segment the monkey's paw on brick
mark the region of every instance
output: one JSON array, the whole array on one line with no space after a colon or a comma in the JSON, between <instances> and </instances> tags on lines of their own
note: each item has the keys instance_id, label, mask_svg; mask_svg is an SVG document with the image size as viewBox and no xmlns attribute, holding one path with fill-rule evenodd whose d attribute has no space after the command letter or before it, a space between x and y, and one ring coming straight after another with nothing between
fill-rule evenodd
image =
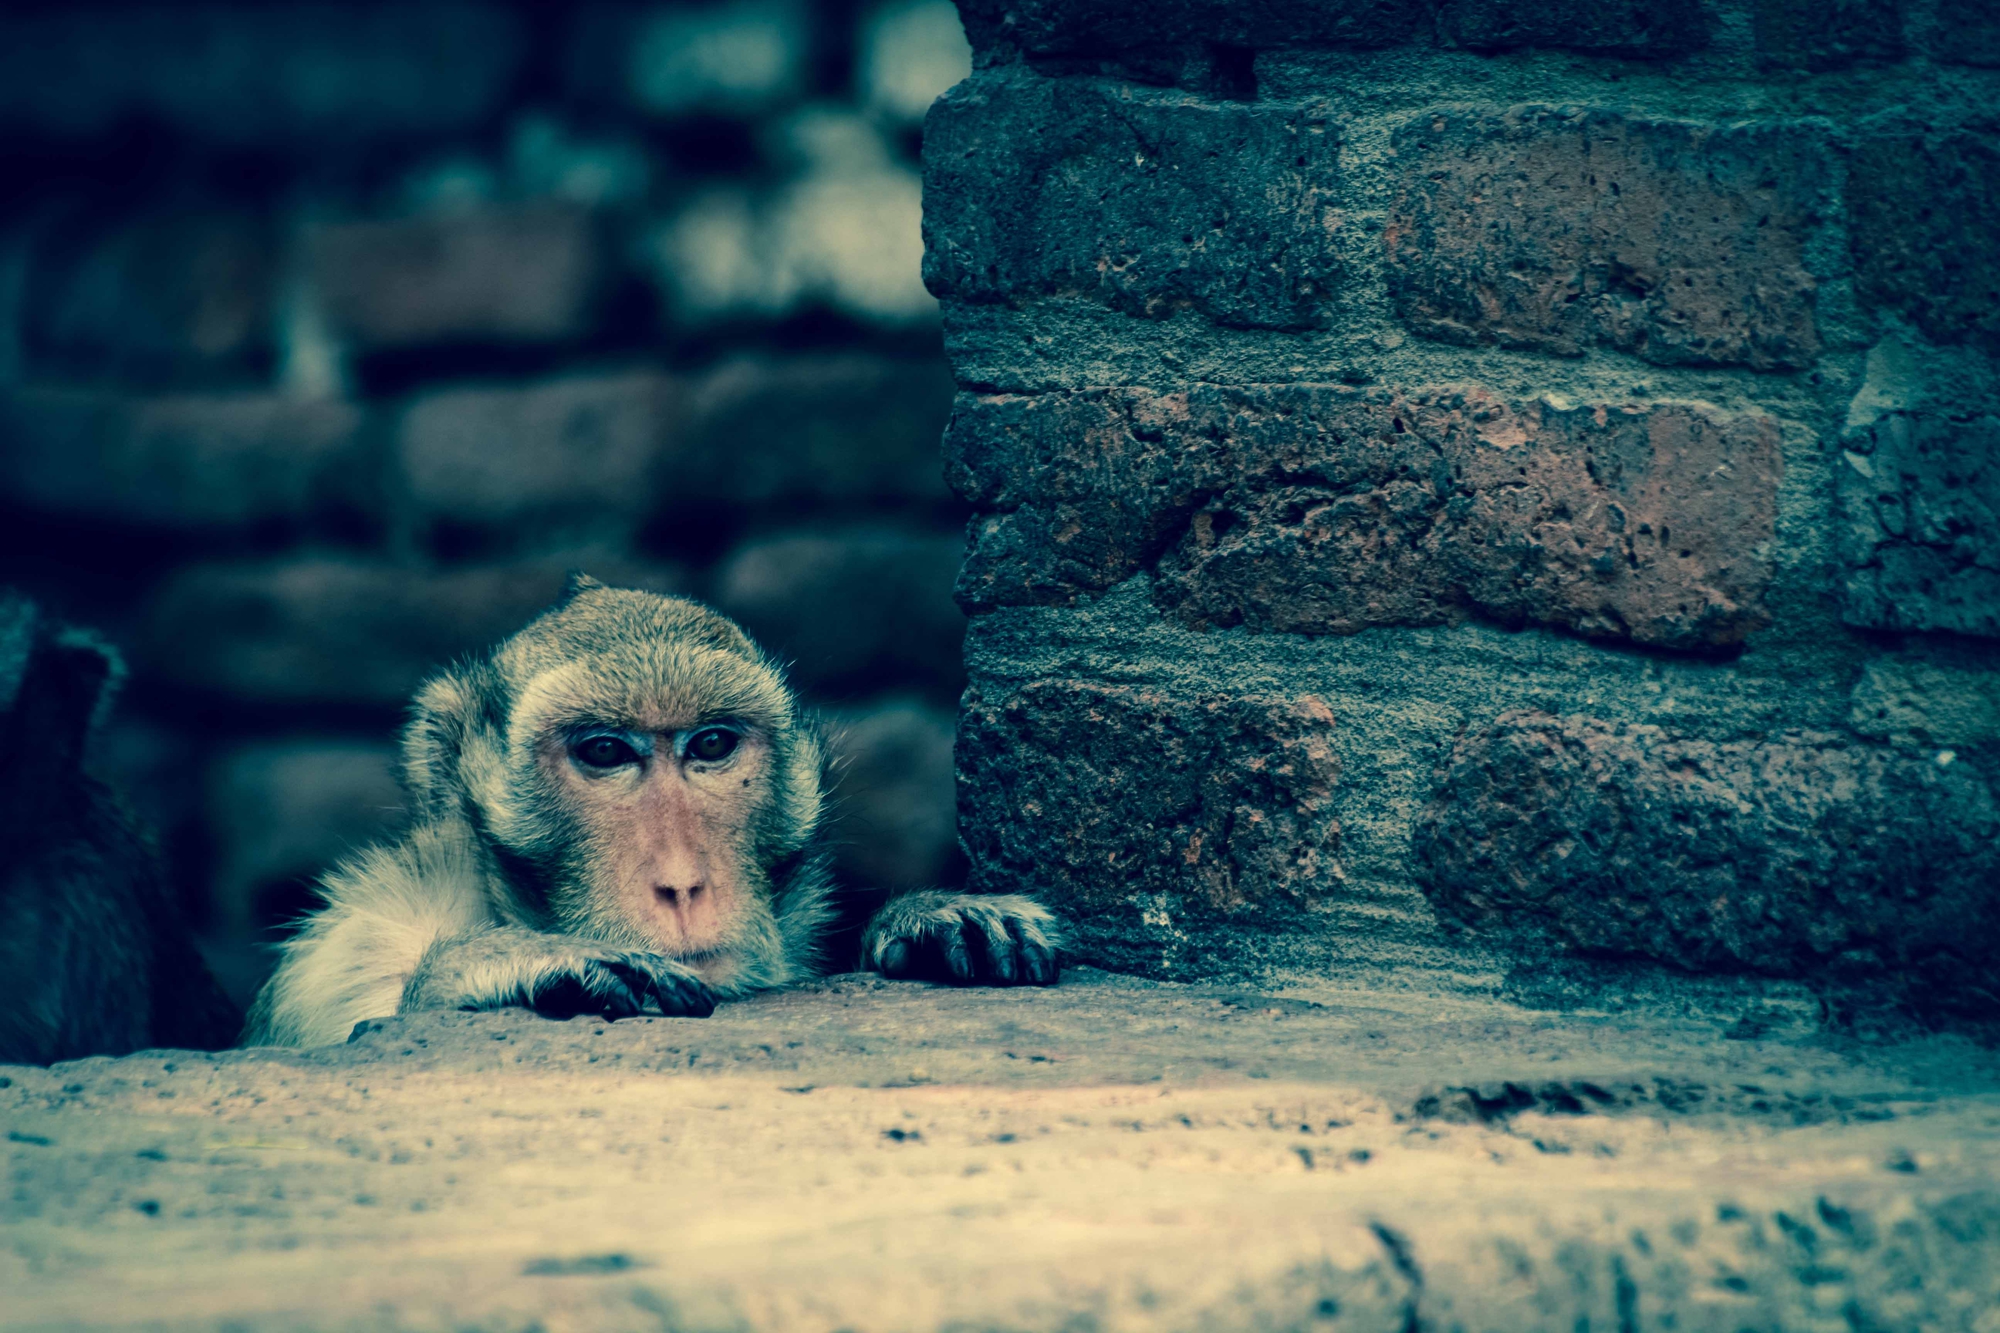
<instances>
[{"instance_id":1,"label":"monkey's paw on brick","mask_svg":"<svg viewBox=\"0 0 2000 1333\"><path fill-rule=\"evenodd\" d=\"M888 977L936 980L965 985L1055 984L1059 976L1060 930L1053 914L1026 896L916 892L895 897L871 920L863 939L864 965Z\"/></svg>"}]
</instances>

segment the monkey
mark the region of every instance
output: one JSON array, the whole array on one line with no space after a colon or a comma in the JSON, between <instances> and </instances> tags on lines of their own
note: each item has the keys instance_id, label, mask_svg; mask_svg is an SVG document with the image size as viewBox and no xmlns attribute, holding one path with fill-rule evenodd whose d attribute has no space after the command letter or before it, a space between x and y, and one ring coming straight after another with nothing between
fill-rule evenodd
<instances>
[{"instance_id":1,"label":"monkey","mask_svg":"<svg viewBox=\"0 0 2000 1333\"><path fill-rule=\"evenodd\" d=\"M0 591L0 847L0 976L6 977L9 996L0 1006L0 1062L45 1064L92 1055L118 1055L149 1047L221 1049L233 1044L241 1018L202 960L152 841L110 789L83 771L85 746L108 712L125 672L118 652L94 634L49 620L29 598Z\"/></svg>"},{"instance_id":2,"label":"monkey","mask_svg":"<svg viewBox=\"0 0 2000 1333\"><path fill-rule=\"evenodd\" d=\"M412 818L399 841L371 848L321 877L320 906L281 948L281 963L252 1006L246 1044L309 1046L344 1041L359 1021L405 1012L525 1007L549 1017L707 1016L718 1002L820 974L823 942L836 913L825 824L828 744L774 662L730 619L692 599L610 587L577 574L556 604L493 649L437 673L417 690L401 740L401 770ZM980 984L1054 984L1062 941L1056 917L1028 895L919 892L889 900L861 932L862 962L884 975Z\"/></svg>"}]
</instances>

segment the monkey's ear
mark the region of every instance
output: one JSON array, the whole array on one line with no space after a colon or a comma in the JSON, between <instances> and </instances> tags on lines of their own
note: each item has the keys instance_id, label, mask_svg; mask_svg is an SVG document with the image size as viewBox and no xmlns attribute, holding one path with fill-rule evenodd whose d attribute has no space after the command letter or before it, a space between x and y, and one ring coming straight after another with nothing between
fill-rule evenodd
<instances>
[{"instance_id":1,"label":"monkey's ear","mask_svg":"<svg viewBox=\"0 0 2000 1333\"><path fill-rule=\"evenodd\" d=\"M566 604L581 594L590 591L603 589L608 586L579 570L572 570L568 573L563 591L557 602L558 606Z\"/></svg>"}]
</instances>

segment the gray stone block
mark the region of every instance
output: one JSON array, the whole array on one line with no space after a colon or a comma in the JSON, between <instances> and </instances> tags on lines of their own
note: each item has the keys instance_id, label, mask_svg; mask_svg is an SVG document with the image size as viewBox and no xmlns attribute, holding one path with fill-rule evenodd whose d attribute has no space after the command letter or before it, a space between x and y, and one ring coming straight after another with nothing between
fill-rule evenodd
<instances>
[{"instance_id":1,"label":"gray stone block","mask_svg":"<svg viewBox=\"0 0 2000 1333\"><path fill-rule=\"evenodd\" d=\"M2000 417L1987 415L1956 419L1935 413L1892 412L1848 433L1837 469L1840 517L1839 547L1845 568L1843 616L1848 623L1872 629L1948 631L2000 637Z\"/></svg>"},{"instance_id":2,"label":"gray stone block","mask_svg":"<svg viewBox=\"0 0 2000 1333\"><path fill-rule=\"evenodd\" d=\"M941 99L926 122L925 278L933 293L946 301L1016 301L1032 295L1078 295L1135 315L1162 319L1186 308L1233 327L1295 329L1325 326L1336 287L1340 134L1338 125L1320 113L1287 106L1230 105L1137 95L1128 87L1045 80L1010 71L979 75Z\"/></svg>"},{"instance_id":3,"label":"gray stone block","mask_svg":"<svg viewBox=\"0 0 2000 1333\"><path fill-rule=\"evenodd\" d=\"M1910 318L1932 341L1946 343L1975 339L1991 345L2000 338L2000 145L1990 124L1925 133L1891 133L1864 137L1851 152L1846 197L1857 290L1867 302Z\"/></svg>"},{"instance_id":4,"label":"gray stone block","mask_svg":"<svg viewBox=\"0 0 2000 1333\"><path fill-rule=\"evenodd\" d=\"M1755 740L1713 741L1592 718L1512 711L1460 740L1415 833L1418 874L1442 916L1480 933L1556 944L1602 956L1646 958L1684 968L1891 982L1918 994L1928 1006L1977 1013L2000 1010L1990 983L2000 952L2000 810L1991 772L1962 757L1916 749L1865 745L1827 733L1787 732Z\"/></svg>"},{"instance_id":5,"label":"gray stone block","mask_svg":"<svg viewBox=\"0 0 2000 1333\"><path fill-rule=\"evenodd\" d=\"M320 224L307 234L304 250L309 288L334 335L359 351L459 342L526 343L557 342L585 337L592 329L606 266L592 217L571 206L547 202L395 219Z\"/></svg>"},{"instance_id":6,"label":"gray stone block","mask_svg":"<svg viewBox=\"0 0 2000 1333\"><path fill-rule=\"evenodd\" d=\"M974 890L1040 892L1051 906L1071 917L1108 926L1085 952L1093 961L1147 972L1158 970L1139 933L1119 925L1144 919L1154 897L1170 905L1158 914L1219 931L1234 925L1291 921L1342 884L1334 792L1339 772L1332 711L1317 697L1170 690L1054 677L1004 691L976 684L963 699L958 756L961 827Z\"/></svg>"},{"instance_id":7,"label":"gray stone block","mask_svg":"<svg viewBox=\"0 0 2000 1333\"><path fill-rule=\"evenodd\" d=\"M264 391L135 398L88 390L21 388L0 397L0 491L14 504L43 512L187 531L267 525L306 525L330 515L378 512L382 503L376 466L363 434L364 414L356 405L336 400L297 399Z\"/></svg>"}]
</instances>

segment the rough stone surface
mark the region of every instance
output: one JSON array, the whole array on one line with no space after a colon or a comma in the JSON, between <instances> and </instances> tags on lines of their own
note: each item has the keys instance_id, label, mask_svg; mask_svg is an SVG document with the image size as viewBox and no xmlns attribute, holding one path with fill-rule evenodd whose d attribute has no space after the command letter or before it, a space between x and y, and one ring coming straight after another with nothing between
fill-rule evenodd
<instances>
[{"instance_id":1,"label":"rough stone surface","mask_svg":"<svg viewBox=\"0 0 2000 1333\"><path fill-rule=\"evenodd\" d=\"M1558 0L1554 3L1534 3L1530 0L1446 0L1438 9L1438 32L1448 43L1482 52L1545 48L1644 58L1673 58L1704 49L1711 40L1715 19L1698 0L1613 0L1610 4L1584 0Z\"/></svg>"},{"instance_id":2,"label":"rough stone surface","mask_svg":"<svg viewBox=\"0 0 2000 1333\"><path fill-rule=\"evenodd\" d=\"M727 556L717 570L710 599L788 665L792 682L822 697L851 693L856 687L915 686L957 680L965 618L952 599L952 587L964 543L957 536L931 536L878 527L784 533L752 539Z\"/></svg>"},{"instance_id":3,"label":"rough stone surface","mask_svg":"<svg viewBox=\"0 0 2000 1333\"><path fill-rule=\"evenodd\" d=\"M1956 342L1972 337L1990 343L2000 338L2000 150L1990 124L1949 131L1883 134L1864 138L1851 152L1846 201L1858 289L1864 298L1909 318L1934 342Z\"/></svg>"},{"instance_id":4,"label":"rough stone surface","mask_svg":"<svg viewBox=\"0 0 2000 1333\"><path fill-rule=\"evenodd\" d=\"M1944 746L2000 743L2000 662L1975 665L1938 659L1920 652L1890 655L1868 663L1853 688L1848 724L1859 734L1875 737L1907 736Z\"/></svg>"},{"instance_id":5,"label":"rough stone surface","mask_svg":"<svg viewBox=\"0 0 2000 1333\"><path fill-rule=\"evenodd\" d=\"M1904 52L1904 0L1757 0L1753 10L1753 28L1760 58L1768 65L1820 71L1845 67L1862 61L1887 62L1899 59Z\"/></svg>"},{"instance_id":6,"label":"rough stone surface","mask_svg":"<svg viewBox=\"0 0 2000 1333\"><path fill-rule=\"evenodd\" d=\"M972 302L1011 301L1032 294L1078 295L1129 313L1161 318L1190 307L1227 326L1301 329L1327 324L1335 285L1339 135L1337 125L1309 109L1196 102L1136 93L1129 87L1045 80L1014 71L976 76L941 99L926 124L925 281L939 298Z\"/></svg>"},{"instance_id":7,"label":"rough stone surface","mask_svg":"<svg viewBox=\"0 0 2000 1333\"><path fill-rule=\"evenodd\" d=\"M556 600L569 570L579 568L619 585L678 592L686 576L672 566L644 567L589 551L576 551L517 562L434 570L378 560L331 556L187 565L172 575L150 609L139 646L146 663L166 680L197 690L266 703L326 702L399 708L428 674L459 656L499 641Z\"/></svg>"},{"instance_id":8,"label":"rough stone surface","mask_svg":"<svg viewBox=\"0 0 2000 1333\"><path fill-rule=\"evenodd\" d=\"M1990 981L2000 957L2000 807L1990 770L1923 750L1860 745L1833 734L1793 732L1758 740L1712 741L1592 718L1514 710L1459 742L1415 836L1415 856L1439 913L1475 930L1538 934L1594 955L1646 957L1687 968L1871 980L1883 973L1929 1006L1974 1013L2000 1012Z\"/></svg>"},{"instance_id":9,"label":"rough stone surface","mask_svg":"<svg viewBox=\"0 0 2000 1333\"><path fill-rule=\"evenodd\" d=\"M2000 1166L1991 1129L2000 1087L1992 1052L1950 1039L1871 1047L1828 1041L1776 1012L1643 1019L1331 991L1308 998L1136 984L1075 972L1052 990L956 991L851 978L725 1007L711 1019L550 1023L517 1011L369 1022L355 1042L314 1052L157 1053L1 1072L0 1277L11 1327L730 1329L1254 1329L1402 1330L1918 1328L1983 1333L2000 1298Z\"/></svg>"},{"instance_id":10,"label":"rough stone surface","mask_svg":"<svg viewBox=\"0 0 2000 1333\"><path fill-rule=\"evenodd\" d=\"M1340 883L1339 826L1331 807L1338 769L1331 711L1317 698L1218 692L1197 694L1069 679L1040 680L1003 695L969 689L960 715L959 808L973 885L997 891L1033 890L1088 931L1096 918L1141 910L1154 897L1171 904L1174 916L1210 922L1281 915L1309 905ZM1114 934L1087 954L1121 965Z\"/></svg>"},{"instance_id":11,"label":"rough stone surface","mask_svg":"<svg viewBox=\"0 0 2000 1333\"><path fill-rule=\"evenodd\" d=\"M1840 545L1845 566L1843 614L1848 623L1873 629L1946 631L2000 637L2000 417L1988 415L1954 419L1939 414L1894 412L1847 433L1839 467Z\"/></svg>"},{"instance_id":12,"label":"rough stone surface","mask_svg":"<svg viewBox=\"0 0 2000 1333\"><path fill-rule=\"evenodd\" d=\"M17 389L0 399L0 489L13 504L71 515L176 529L229 528L308 523L317 517L379 509L362 429L364 413L351 403L300 399L264 392L131 398L75 389Z\"/></svg>"},{"instance_id":13,"label":"rough stone surface","mask_svg":"<svg viewBox=\"0 0 2000 1333\"><path fill-rule=\"evenodd\" d=\"M1781 123L1726 125L1652 119L1610 111L1524 106L1497 114L1444 108L1413 117L1393 138L1404 187L1383 234L1394 300L1404 321L1425 337L1467 344L1489 343L1572 356L1602 343L1662 364L1794 368L1813 364L1821 346L1814 315L1816 283L1804 255L1820 220L1820 193L1831 169L1810 130Z\"/></svg>"},{"instance_id":14,"label":"rough stone surface","mask_svg":"<svg viewBox=\"0 0 2000 1333\"><path fill-rule=\"evenodd\" d=\"M589 333L604 267L592 219L582 211L563 205L540 203L390 220L331 223L313 229L305 246L311 288L335 334L362 349L459 342L535 343L579 338Z\"/></svg>"},{"instance_id":15,"label":"rough stone surface","mask_svg":"<svg viewBox=\"0 0 2000 1333\"><path fill-rule=\"evenodd\" d=\"M1934 58L1948 62L1989 67L2000 66L2000 12L1986 0L1939 0L1933 12L1935 25L1927 45Z\"/></svg>"},{"instance_id":16,"label":"rough stone surface","mask_svg":"<svg viewBox=\"0 0 2000 1333\"><path fill-rule=\"evenodd\" d=\"M1505 403L1477 389L1400 394L1294 384L1236 389L1201 386L1173 395L1137 389L964 400L947 439L949 476L981 512L959 591L969 607L1066 601L1113 585L1156 562L1160 604L1191 624L1347 634L1375 625L1441 624L1475 612L1509 623L1553 623L1589 635L1688 649L1733 644L1766 621L1761 602L1780 466L1775 422L1686 403L1610 408Z\"/></svg>"},{"instance_id":17,"label":"rough stone surface","mask_svg":"<svg viewBox=\"0 0 2000 1333\"><path fill-rule=\"evenodd\" d=\"M417 517L429 523L474 530L575 529L580 537L602 539L640 526L655 503L684 395L678 382L649 370L576 376L520 387L474 387L436 391L412 401L398 425L396 450L403 490Z\"/></svg>"}]
</instances>

